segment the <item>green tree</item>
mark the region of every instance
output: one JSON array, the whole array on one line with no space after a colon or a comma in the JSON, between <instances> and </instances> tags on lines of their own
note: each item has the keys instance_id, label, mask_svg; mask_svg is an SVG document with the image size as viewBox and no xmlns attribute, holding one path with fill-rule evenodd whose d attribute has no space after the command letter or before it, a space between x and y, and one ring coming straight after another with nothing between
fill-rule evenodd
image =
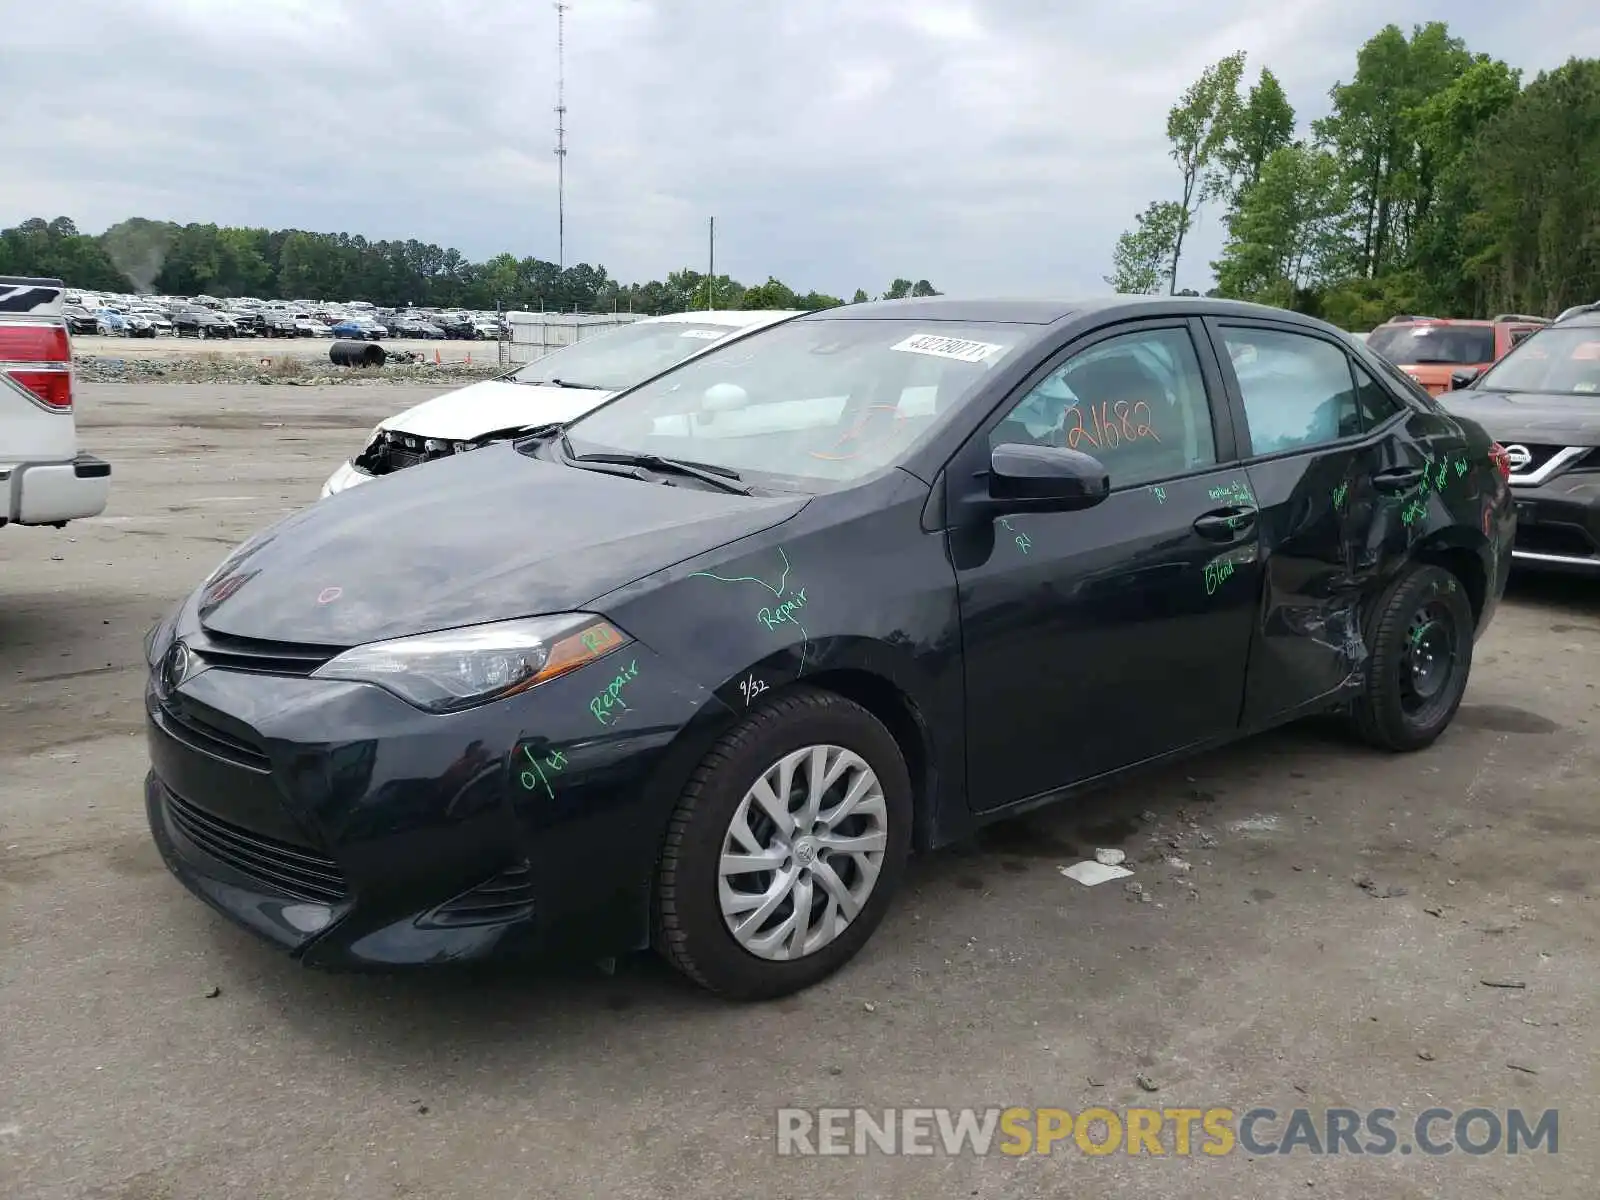
<instances>
[{"instance_id":1,"label":"green tree","mask_svg":"<svg viewBox=\"0 0 1600 1200\"><path fill-rule=\"evenodd\" d=\"M907 279L897 278L892 283L889 289L880 297L885 300L895 300L907 298L912 294L913 282Z\"/></svg>"},{"instance_id":2,"label":"green tree","mask_svg":"<svg viewBox=\"0 0 1600 1200\"><path fill-rule=\"evenodd\" d=\"M1295 125L1295 112L1276 76L1264 66L1257 82L1251 88L1244 103L1228 126L1223 142L1217 149L1217 194L1231 209L1237 207L1244 193L1256 183L1269 156L1292 143Z\"/></svg>"},{"instance_id":3,"label":"green tree","mask_svg":"<svg viewBox=\"0 0 1600 1200\"><path fill-rule=\"evenodd\" d=\"M1220 295L1295 308L1303 291L1326 283L1342 266L1341 253L1348 202L1339 163L1330 152L1299 143L1274 150L1265 160L1255 183L1245 190L1230 223L1230 235L1220 260L1214 264Z\"/></svg>"},{"instance_id":4,"label":"green tree","mask_svg":"<svg viewBox=\"0 0 1600 1200\"><path fill-rule=\"evenodd\" d=\"M1171 275L1183 217L1181 206L1173 201L1152 201L1144 212L1136 215L1134 226L1119 237L1112 254L1113 270L1103 280L1119 293L1132 294L1154 294L1170 287Z\"/></svg>"},{"instance_id":5,"label":"green tree","mask_svg":"<svg viewBox=\"0 0 1600 1200\"><path fill-rule=\"evenodd\" d=\"M1480 133L1491 120L1514 105L1520 91L1520 72L1499 61L1480 55L1465 72L1410 115L1419 147L1429 160L1434 178L1432 202L1414 232L1410 260L1415 269L1428 283L1427 309L1449 312L1482 312L1489 301L1481 271L1476 266L1491 249L1480 221L1474 226L1475 148Z\"/></svg>"},{"instance_id":6,"label":"green tree","mask_svg":"<svg viewBox=\"0 0 1600 1200\"><path fill-rule=\"evenodd\" d=\"M1550 313L1578 302L1600 298L1600 60L1570 60L1558 69L1538 75L1505 110L1489 120L1476 140L1472 170L1477 208L1469 223L1480 247L1468 266L1483 283L1491 308Z\"/></svg>"},{"instance_id":7,"label":"green tree","mask_svg":"<svg viewBox=\"0 0 1600 1200\"><path fill-rule=\"evenodd\" d=\"M1226 143L1239 108L1238 87L1245 61L1245 52L1238 51L1207 67L1168 113L1167 130L1171 157L1179 166L1181 186L1176 229L1168 278L1169 292L1174 292L1184 239L1203 200L1222 191L1226 178L1217 164L1217 156Z\"/></svg>"},{"instance_id":8,"label":"green tree","mask_svg":"<svg viewBox=\"0 0 1600 1200\"><path fill-rule=\"evenodd\" d=\"M931 297L940 295L941 293L934 289L927 279L920 279L912 287L910 294L913 297Z\"/></svg>"},{"instance_id":9,"label":"green tree","mask_svg":"<svg viewBox=\"0 0 1600 1200\"><path fill-rule=\"evenodd\" d=\"M1360 271L1371 278L1403 262L1418 220L1425 217L1433 196L1434 164L1417 142L1417 112L1470 66L1471 59L1462 40L1450 36L1446 23L1435 22L1415 27L1409 40L1396 25L1388 25L1360 48L1353 81L1336 85L1330 92L1334 112L1314 125L1318 137L1346 163L1354 205L1359 212Z\"/></svg>"},{"instance_id":10,"label":"green tree","mask_svg":"<svg viewBox=\"0 0 1600 1200\"><path fill-rule=\"evenodd\" d=\"M793 309L801 307L793 290L775 278L770 276L765 283L748 288L743 295L741 307L748 310L774 310Z\"/></svg>"},{"instance_id":11,"label":"green tree","mask_svg":"<svg viewBox=\"0 0 1600 1200\"><path fill-rule=\"evenodd\" d=\"M858 288L852 297L851 304L866 303L869 299L868 294L862 289Z\"/></svg>"}]
</instances>

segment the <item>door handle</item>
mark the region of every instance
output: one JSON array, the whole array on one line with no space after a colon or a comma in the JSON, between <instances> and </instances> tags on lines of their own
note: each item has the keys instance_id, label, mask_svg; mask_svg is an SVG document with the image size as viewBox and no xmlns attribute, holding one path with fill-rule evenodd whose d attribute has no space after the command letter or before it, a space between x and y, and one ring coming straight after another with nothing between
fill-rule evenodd
<instances>
[{"instance_id":1,"label":"door handle","mask_svg":"<svg viewBox=\"0 0 1600 1200\"><path fill-rule=\"evenodd\" d=\"M1210 540L1219 541L1230 541L1235 540L1251 530L1255 526L1256 510L1236 506L1205 513L1194 521L1193 528L1197 534Z\"/></svg>"},{"instance_id":2,"label":"door handle","mask_svg":"<svg viewBox=\"0 0 1600 1200\"><path fill-rule=\"evenodd\" d=\"M1372 478L1375 489L1388 493L1406 491L1420 483L1424 477L1422 470L1415 468L1392 468L1375 473Z\"/></svg>"}]
</instances>

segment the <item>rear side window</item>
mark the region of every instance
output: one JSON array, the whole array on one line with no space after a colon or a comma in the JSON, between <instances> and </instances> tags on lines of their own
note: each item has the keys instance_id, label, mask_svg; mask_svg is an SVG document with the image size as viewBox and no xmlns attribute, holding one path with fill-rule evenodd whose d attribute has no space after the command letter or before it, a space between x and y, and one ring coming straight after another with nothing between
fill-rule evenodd
<instances>
[{"instance_id":1,"label":"rear side window","mask_svg":"<svg viewBox=\"0 0 1600 1200\"><path fill-rule=\"evenodd\" d=\"M1349 361L1343 349L1314 337L1284 331L1224 326L1222 334L1242 395L1253 455L1269 454L1329 443L1363 432Z\"/></svg>"},{"instance_id":2,"label":"rear side window","mask_svg":"<svg viewBox=\"0 0 1600 1200\"><path fill-rule=\"evenodd\" d=\"M1402 411L1402 406L1392 393L1357 363L1351 362L1351 369L1355 378L1357 404L1361 414L1364 429L1370 430Z\"/></svg>"}]
</instances>

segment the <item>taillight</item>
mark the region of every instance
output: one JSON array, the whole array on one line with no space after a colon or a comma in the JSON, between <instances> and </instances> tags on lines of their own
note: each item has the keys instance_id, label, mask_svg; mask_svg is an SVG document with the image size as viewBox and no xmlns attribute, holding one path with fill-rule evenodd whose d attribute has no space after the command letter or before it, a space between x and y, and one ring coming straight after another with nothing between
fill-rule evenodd
<instances>
[{"instance_id":1,"label":"taillight","mask_svg":"<svg viewBox=\"0 0 1600 1200\"><path fill-rule=\"evenodd\" d=\"M65 324L57 322L10 323L0 321L0 369L8 381L25 390L42 405L54 411L70 411L73 400L70 341Z\"/></svg>"},{"instance_id":2,"label":"taillight","mask_svg":"<svg viewBox=\"0 0 1600 1200\"><path fill-rule=\"evenodd\" d=\"M1503 480L1509 480L1512 473L1512 466L1509 455L1505 447L1496 442L1489 447L1489 457Z\"/></svg>"}]
</instances>

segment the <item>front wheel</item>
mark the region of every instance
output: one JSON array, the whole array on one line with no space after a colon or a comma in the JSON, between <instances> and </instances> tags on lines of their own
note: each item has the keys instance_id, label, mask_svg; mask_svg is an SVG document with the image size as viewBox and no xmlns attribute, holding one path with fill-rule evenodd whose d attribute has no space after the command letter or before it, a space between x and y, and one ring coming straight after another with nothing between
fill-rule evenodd
<instances>
[{"instance_id":1,"label":"front wheel","mask_svg":"<svg viewBox=\"0 0 1600 1200\"><path fill-rule=\"evenodd\" d=\"M870 712L837 694L802 687L759 707L719 741L693 773L668 826L657 882L657 947L676 968L714 992L739 1000L768 999L802 990L831 975L855 955L880 923L902 875L911 841L912 799L908 769L893 736Z\"/></svg>"},{"instance_id":2,"label":"front wheel","mask_svg":"<svg viewBox=\"0 0 1600 1200\"><path fill-rule=\"evenodd\" d=\"M1456 576L1439 566L1421 565L1408 569L1381 598L1369 628L1370 648L1364 689L1355 702L1351 718L1359 737L1380 749L1411 752L1428 746L1446 730L1464 696L1470 673L1476 622L1464 588Z\"/></svg>"}]
</instances>

